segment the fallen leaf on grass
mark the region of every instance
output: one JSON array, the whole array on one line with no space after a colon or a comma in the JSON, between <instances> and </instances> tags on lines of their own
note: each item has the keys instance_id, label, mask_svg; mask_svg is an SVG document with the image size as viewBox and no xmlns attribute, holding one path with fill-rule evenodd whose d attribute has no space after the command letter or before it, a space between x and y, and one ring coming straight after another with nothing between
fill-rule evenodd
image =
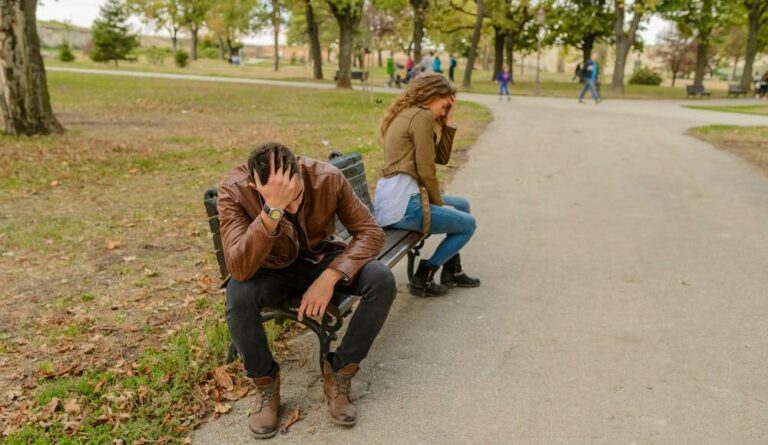
<instances>
[{"instance_id":1,"label":"fallen leaf on grass","mask_svg":"<svg viewBox=\"0 0 768 445\"><path fill-rule=\"evenodd\" d=\"M240 399L244 397L248 394L250 388L244 386L232 391L227 391L221 394L221 399L227 401L235 401Z\"/></svg>"},{"instance_id":2,"label":"fallen leaf on grass","mask_svg":"<svg viewBox=\"0 0 768 445\"><path fill-rule=\"evenodd\" d=\"M135 256L126 256L122 259L126 262L131 262L136 260L138 258Z\"/></svg>"},{"instance_id":3,"label":"fallen leaf on grass","mask_svg":"<svg viewBox=\"0 0 768 445\"><path fill-rule=\"evenodd\" d=\"M142 271L145 276L150 277L154 277L158 275L159 274L155 271L146 267L144 267Z\"/></svg>"},{"instance_id":4,"label":"fallen leaf on grass","mask_svg":"<svg viewBox=\"0 0 768 445\"><path fill-rule=\"evenodd\" d=\"M59 408L60 404L60 399L55 397L54 397L44 406L42 410L42 414L47 418L53 415L54 412Z\"/></svg>"},{"instance_id":5,"label":"fallen leaf on grass","mask_svg":"<svg viewBox=\"0 0 768 445\"><path fill-rule=\"evenodd\" d=\"M106 243L106 248L109 250L114 250L121 246L121 242L117 240L108 240Z\"/></svg>"},{"instance_id":6,"label":"fallen leaf on grass","mask_svg":"<svg viewBox=\"0 0 768 445\"><path fill-rule=\"evenodd\" d=\"M291 417L290 417L281 430L281 434L287 434L290 427L294 424L304 419L301 415L299 407L296 407L292 413Z\"/></svg>"},{"instance_id":7,"label":"fallen leaf on grass","mask_svg":"<svg viewBox=\"0 0 768 445\"><path fill-rule=\"evenodd\" d=\"M227 413L231 411L231 405L226 403L220 404L222 403L220 403L215 406L214 410L216 413L223 414Z\"/></svg>"},{"instance_id":8,"label":"fallen leaf on grass","mask_svg":"<svg viewBox=\"0 0 768 445\"><path fill-rule=\"evenodd\" d=\"M81 407L76 398L71 398L64 403L64 411L67 413L71 414L80 412L82 408Z\"/></svg>"},{"instance_id":9,"label":"fallen leaf on grass","mask_svg":"<svg viewBox=\"0 0 768 445\"><path fill-rule=\"evenodd\" d=\"M223 367L218 367L213 371L214 377L219 386L228 391L230 391L233 389L234 385L233 381L226 368L222 366Z\"/></svg>"}]
</instances>

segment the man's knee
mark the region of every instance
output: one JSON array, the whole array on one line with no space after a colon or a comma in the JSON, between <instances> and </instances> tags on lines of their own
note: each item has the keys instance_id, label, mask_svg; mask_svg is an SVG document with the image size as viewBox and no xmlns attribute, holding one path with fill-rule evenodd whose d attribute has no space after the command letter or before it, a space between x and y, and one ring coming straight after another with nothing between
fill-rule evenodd
<instances>
[{"instance_id":1,"label":"man's knee","mask_svg":"<svg viewBox=\"0 0 768 445\"><path fill-rule=\"evenodd\" d=\"M378 261L373 261L364 266L360 273L360 278L363 282L364 287L369 287L373 291L371 297L390 299L394 299L396 292L396 281L394 275L391 270L382 263Z\"/></svg>"},{"instance_id":2,"label":"man's knee","mask_svg":"<svg viewBox=\"0 0 768 445\"><path fill-rule=\"evenodd\" d=\"M244 281L242 282L230 279L226 289L226 309L227 313L238 313L247 314L260 309L259 287L252 281Z\"/></svg>"}]
</instances>

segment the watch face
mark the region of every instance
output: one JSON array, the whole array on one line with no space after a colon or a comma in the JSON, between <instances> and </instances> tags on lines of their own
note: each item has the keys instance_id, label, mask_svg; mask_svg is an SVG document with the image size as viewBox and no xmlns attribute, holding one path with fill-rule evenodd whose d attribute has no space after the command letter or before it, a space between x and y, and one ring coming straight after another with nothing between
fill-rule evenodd
<instances>
[{"instance_id":1,"label":"watch face","mask_svg":"<svg viewBox=\"0 0 768 445\"><path fill-rule=\"evenodd\" d=\"M274 220L279 220L282 216L282 212L278 209L272 209L269 213L269 217Z\"/></svg>"}]
</instances>

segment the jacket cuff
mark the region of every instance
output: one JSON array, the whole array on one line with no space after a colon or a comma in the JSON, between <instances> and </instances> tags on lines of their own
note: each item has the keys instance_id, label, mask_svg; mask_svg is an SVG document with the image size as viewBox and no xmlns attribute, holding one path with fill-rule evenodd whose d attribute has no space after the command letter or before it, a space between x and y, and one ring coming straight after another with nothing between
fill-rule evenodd
<instances>
[{"instance_id":1,"label":"jacket cuff","mask_svg":"<svg viewBox=\"0 0 768 445\"><path fill-rule=\"evenodd\" d=\"M278 224L274 234L270 234L264 225L263 221L262 221L260 216L257 216L251 224L250 227L271 239L277 239L281 234L281 226L280 221Z\"/></svg>"},{"instance_id":2,"label":"jacket cuff","mask_svg":"<svg viewBox=\"0 0 768 445\"><path fill-rule=\"evenodd\" d=\"M334 259L328 267L328 268L336 270L340 272L342 276L340 283L345 284L351 284L352 280L357 272L350 267L345 261L342 257L343 254Z\"/></svg>"}]
</instances>

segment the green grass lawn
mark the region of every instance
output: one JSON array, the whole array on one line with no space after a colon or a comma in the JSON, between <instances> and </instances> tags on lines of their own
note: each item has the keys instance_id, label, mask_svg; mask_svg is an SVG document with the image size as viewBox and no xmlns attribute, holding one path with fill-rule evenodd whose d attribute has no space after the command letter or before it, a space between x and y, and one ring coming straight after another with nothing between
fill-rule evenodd
<instances>
[{"instance_id":1,"label":"green grass lawn","mask_svg":"<svg viewBox=\"0 0 768 445\"><path fill-rule=\"evenodd\" d=\"M355 92L148 79L50 72L48 77L54 110L68 131L61 135L26 138L0 137L0 191L5 196L0 205L0 380L0 435L2 443L110 443L117 438L127 442L181 438L215 410L226 411L228 399L243 397L249 388L237 367L222 368L229 337L223 318L223 298L202 200L203 191L223 177L230 168L244 162L251 148L267 140L281 141L302 155L325 159L331 151L362 152L371 185L377 180L383 159L377 136L377 125L392 95ZM490 117L486 108L462 102L455 113L459 130L454 163L439 172L446 179L472 141L482 132ZM234 381L227 400L221 383L222 373ZM280 331L270 328L273 338Z\"/></svg>"},{"instance_id":2,"label":"green grass lawn","mask_svg":"<svg viewBox=\"0 0 768 445\"><path fill-rule=\"evenodd\" d=\"M265 60L239 67L230 65L222 60L203 59L193 62L186 68L177 68L169 55L161 65L148 63L144 56L140 56L138 61L133 63L123 62L117 67L111 64L96 63L78 53L75 62L66 63L58 61L55 57L55 52L49 50L45 52L47 66L98 69L155 72L263 79L331 83L336 69L336 63L324 63L324 80L318 81L312 80L312 68L308 66L283 63L278 72L274 71L270 61ZM685 81L681 80L676 87L637 85L625 85L625 96L617 96L610 91L610 79L605 79L602 93L605 98L644 99L685 99ZM576 82L569 82L567 75L552 73L542 73L541 95L545 97L577 97L582 86ZM473 86L464 90L460 86L464 70L458 70L456 74L457 85L460 91L484 94L498 94L498 85L491 80L491 73L478 68L473 75ZM516 72L515 83L510 86L511 95L535 95L534 70L528 70L522 75ZM375 67L370 70L372 84L384 87L388 79L385 68ZM726 96L726 90L710 89L714 96Z\"/></svg>"},{"instance_id":3,"label":"green grass lawn","mask_svg":"<svg viewBox=\"0 0 768 445\"><path fill-rule=\"evenodd\" d=\"M745 114L764 115L768 115L768 105L764 105L737 105L715 106L688 106L688 108L694 109L714 111Z\"/></svg>"}]
</instances>

